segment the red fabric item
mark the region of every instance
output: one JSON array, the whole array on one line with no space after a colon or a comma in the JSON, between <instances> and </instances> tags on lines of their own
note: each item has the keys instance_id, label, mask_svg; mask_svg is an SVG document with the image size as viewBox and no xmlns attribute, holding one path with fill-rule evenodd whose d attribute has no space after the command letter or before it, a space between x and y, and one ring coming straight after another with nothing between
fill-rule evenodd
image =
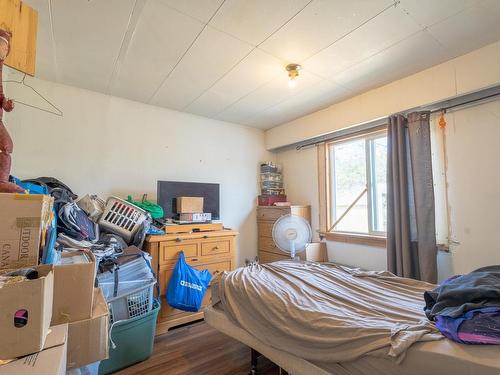
<instances>
[{"instance_id":1,"label":"red fabric item","mask_svg":"<svg viewBox=\"0 0 500 375\"><path fill-rule=\"evenodd\" d=\"M4 59L3 60L0 55L0 192L14 193L17 192L23 192L23 189L14 183L9 182L10 171L11 167L11 154L13 151L13 142L2 120L3 118L3 111L10 112L14 106L12 101L4 97L3 90L3 69ZM10 51L10 34L4 30L0 30L0 44L7 42L7 56Z\"/></svg>"},{"instance_id":2,"label":"red fabric item","mask_svg":"<svg viewBox=\"0 0 500 375\"><path fill-rule=\"evenodd\" d=\"M286 202L287 200L287 196L285 195L259 195L258 200L259 207L260 206L272 206L277 202Z\"/></svg>"}]
</instances>

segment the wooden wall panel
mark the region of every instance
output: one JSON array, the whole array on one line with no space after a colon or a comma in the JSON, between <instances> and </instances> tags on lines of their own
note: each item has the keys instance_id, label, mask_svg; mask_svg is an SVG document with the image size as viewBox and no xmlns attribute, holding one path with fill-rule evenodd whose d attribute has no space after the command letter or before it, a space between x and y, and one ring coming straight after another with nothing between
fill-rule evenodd
<instances>
[{"instance_id":1,"label":"wooden wall panel","mask_svg":"<svg viewBox=\"0 0 500 375\"><path fill-rule=\"evenodd\" d=\"M36 53L37 30L38 20L38 12L32 8L18 0L0 0L0 28L12 33L11 48L10 53L4 63L13 68L33 76L35 75Z\"/></svg>"}]
</instances>

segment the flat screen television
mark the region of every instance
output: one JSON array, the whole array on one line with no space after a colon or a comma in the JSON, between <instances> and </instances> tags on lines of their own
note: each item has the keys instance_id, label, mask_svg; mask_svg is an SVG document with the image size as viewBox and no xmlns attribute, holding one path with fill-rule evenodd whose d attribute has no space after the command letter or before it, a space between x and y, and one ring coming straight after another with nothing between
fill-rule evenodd
<instances>
[{"instance_id":1,"label":"flat screen television","mask_svg":"<svg viewBox=\"0 0 500 375\"><path fill-rule=\"evenodd\" d=\"M175 217L176 213L176 198L181 196L202 197L204 198L204 213L212 213L212 220L220 220L219 203L220 185L213 183L198 183L190 182L168 181L158 181L157 186L157 203L164 209L164 219L170 219Z\"/></svg>"}]
</instances>

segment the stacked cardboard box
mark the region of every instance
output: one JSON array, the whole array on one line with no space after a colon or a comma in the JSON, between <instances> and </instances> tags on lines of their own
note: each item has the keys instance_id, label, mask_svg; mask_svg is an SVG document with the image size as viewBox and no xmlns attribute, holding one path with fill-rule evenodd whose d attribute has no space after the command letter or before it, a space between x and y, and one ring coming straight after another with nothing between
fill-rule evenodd
<instances>
[{"instance_id":1,"label":"stacked cardboard box","mask_svg":"<svg viewBox=\"0 0 500 375\"><path fill-rule=\"evenodd\" d=\"M92 253L87 251L64 252L61 257L61 263L54 266L54 295L52 321L53 325L64 323L68 323L68 352L67 369L77 368L108 358L108 330L109 312L107 304L99 288L94 288L96 273L96 266L95 259Z\"/></svg>"},{"instance_id":2,"label":"stacked cardboard box","mask_svg":"<svg viewBox=\"0 0 500 375\"><path fill-rule=\"evenodd\" d=\"M204 212L204 197L176 197L176 210L177 214L176 219L174 222L180 224L199 223L203 223L210 222L212 218L212 214Z\"/></svg>"},{"instance_id":3,"label":"stacked cardboard box","mask_svg":"<svg viewBox=\"0 0 500 375\"><path fill-rule=\"evenodd\" d=\"M0 194L0 274L13 269L32 267L38 272L38 278L31 280L22 278L16 279L8 278L5 283L0 282L0 360L10 360L25 356L22 360L14 360L0 367L0 374L64 374L67 369L78 368L108 358L108 336L109 314L108 306L100 290L94 287L96 272L96 261L91 252L79 251L62 253L60 265L38 265L46 227L51 221L53 198L44 195ZM27 323L22 326L16 326L20 314ZM28 370L25 365L26 360L33 365Z\"/></svg>"},{"instance_id":4,"label":"stacked cardboard box","mask_svg":"<svg viewBox=\"0 0 500 375\"><path fill-rule=\"evenodd\" d=\"M203 213L204 201L204 197L177 197L176 201L176 205L177 213L181 214L196 213Z\"/></svg>"}]
</instances>

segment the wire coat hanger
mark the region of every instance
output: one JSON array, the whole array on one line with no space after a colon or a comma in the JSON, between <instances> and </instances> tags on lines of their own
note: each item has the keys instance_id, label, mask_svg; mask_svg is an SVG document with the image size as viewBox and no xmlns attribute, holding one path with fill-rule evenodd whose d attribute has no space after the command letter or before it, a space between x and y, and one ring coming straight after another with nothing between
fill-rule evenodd
<instances>
[{"instance_id":1,"label":"wire coat hanger","mask_svg":"<svg viewBox=\"0 0 500 375\"><path fill-rule=\"evenodd\" d=\"M25 73L23 77L20 81L12 80L7 80L2 82L7 83L16 83L29 88L33 91L48 104L55 110L53 111L35 106L12 98L13 102L21 104L42 111L62 117L63 117L63 113L59 108L46 98L34 88L25 82L26 75Z\"/></svg>"}]
</instances>

